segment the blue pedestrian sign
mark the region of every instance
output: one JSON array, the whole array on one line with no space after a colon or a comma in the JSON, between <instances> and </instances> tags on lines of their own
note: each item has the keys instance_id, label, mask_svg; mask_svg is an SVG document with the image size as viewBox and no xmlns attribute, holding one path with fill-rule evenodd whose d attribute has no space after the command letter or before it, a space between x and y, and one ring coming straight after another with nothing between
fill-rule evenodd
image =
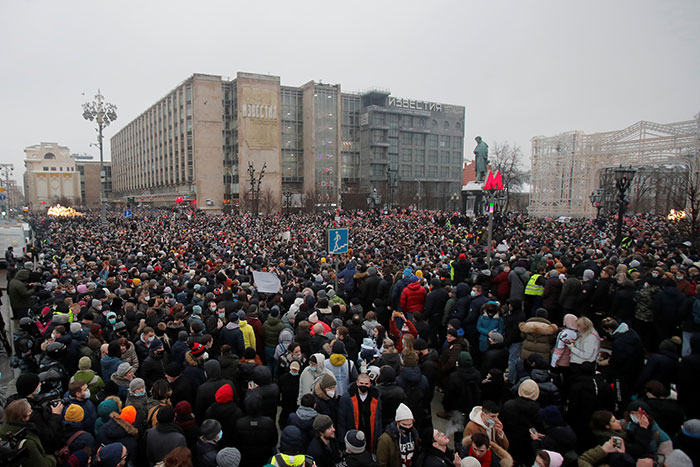
<instances>
[{"instance_id":1,"label":"blue pedestrian sign","mask_svg":"<svg viewBox=\"0 0 700 467\"><path fill-rule=\"evenodd\" d=\"M328 229L328 254L341 254L348 253L349 247L349 242L348 231L347 227L342 229Z\"/></svg>"},{"instance_id":2,"label":"blue pedestrian sign","mask_svg":"<svg viewBox=\"0 0 700 467\"><path fill-rule=\"evenodd\" d=\"M6 200L7 198L7 196L5 195L0 195L0 200Z\"/></svg>"},{"instance_id":3,"label":"blue pedestrian sign","mask_svg":"<svg viewBox=\"0 0 700 467\"><path fill-rule=\"evenodd\" d=\"M124 217L126 218L128 218L132 217L132 210L125 210L124 213Z\"/></svg>"}]
</instances>

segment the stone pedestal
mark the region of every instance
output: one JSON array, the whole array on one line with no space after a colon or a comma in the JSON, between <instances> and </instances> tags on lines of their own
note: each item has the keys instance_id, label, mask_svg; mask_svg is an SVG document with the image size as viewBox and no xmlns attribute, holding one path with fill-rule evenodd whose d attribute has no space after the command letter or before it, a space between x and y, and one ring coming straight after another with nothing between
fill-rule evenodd
<instances>
[{"instance_id":1,"label":"stone pedestal","mask_svg":"<svg viewBox=\"0 0 700 467\"><path fill-rule=\"evenodd\" d=\"M462 187L462 194L466 207L465 214L470 218L483 213L483 199L486 194L483 189L484 182L471 181Z\"/></svg>"}]
</instances>

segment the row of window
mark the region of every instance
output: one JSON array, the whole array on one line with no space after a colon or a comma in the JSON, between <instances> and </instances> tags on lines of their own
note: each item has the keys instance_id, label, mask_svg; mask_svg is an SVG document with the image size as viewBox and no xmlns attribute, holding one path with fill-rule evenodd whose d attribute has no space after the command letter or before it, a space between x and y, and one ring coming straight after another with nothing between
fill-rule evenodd
<instances>
[{"instance_id":1,"label":"row of window","mask_svg":"<svg viewBox=\"0 0 700 467\"><path fill-rule=\"evenodd\" d=\"M57 167L50 167L50 168L45 166L44 168L43 166L43 171L57 171ZM76 171L75 170L75 168L71 167L67 167L65 171L70 172ZM58 167L58 171L64 172L64 168L62 167Z\"/></svg>"}]
</instances>

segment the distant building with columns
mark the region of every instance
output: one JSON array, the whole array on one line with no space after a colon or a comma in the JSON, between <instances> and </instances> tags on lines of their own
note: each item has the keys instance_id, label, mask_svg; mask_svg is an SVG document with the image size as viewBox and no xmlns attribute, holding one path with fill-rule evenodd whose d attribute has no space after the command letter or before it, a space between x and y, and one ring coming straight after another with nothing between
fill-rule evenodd
<instances>
[{"instance_id":1,"label":"distant building with columns","mask_svg":"<svg viewBox=\"0 0 700 467\"><path fill-rule=\"evenodd\" d=\"M68 201L72 204L81 204L80 177L76 169L75 160L71 157L69 148L50 142L43 142L38 145L29 146L24 150L26 155L24 181L26 201L30 209L40 209L42 205L54 205L63 199Z\"/></svg>"}]
</instances>

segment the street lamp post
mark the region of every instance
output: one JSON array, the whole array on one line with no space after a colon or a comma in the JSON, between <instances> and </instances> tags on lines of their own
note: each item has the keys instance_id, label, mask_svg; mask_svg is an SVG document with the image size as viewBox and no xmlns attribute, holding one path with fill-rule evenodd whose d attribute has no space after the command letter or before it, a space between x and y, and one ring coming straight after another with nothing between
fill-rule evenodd
<instances>
[{"instance_id":1,"label":"street lamp post","mask_svg":"<svg viewBox=\"0 0 700 467\"><path fill-rule=\"evenodd\" d=\"M628 201L626 198L626 193L630 186L636 172L631 166L627 167L620 166L614 169L615 182L618 193L617 205L618 207L618 214L617 233L615 242L618 247L621 245L622 239L622 225L624 213L628 205Z\"/></svg>"},{"instance_id":2,"label":"street lamp post","mask_svg":"<svg viewBox=\"0 0 700 467\"><path fill-rule=\"evenodd\" d=\"M459 196L457 193L453 193L449 198L452 203L452 210L454 211L458 201L460 197Z\"/></svg>"},{"instance_id":3,"label":"street lamp post","mask_svg":"<svg viewBox=\"0 0 700 467\"><path fill-rule=\"evenodd\" d=\"M101 189L100 194L101 216L101 222L106 224L105 185L105 177L103 153L103 129L118 118L116 112L117 108L116 105L104 101L104 98L98 88L98 92L92 102L82 104L84 119L91 121L96 121L98 134L98 143L100 154L100 183Z\"/></svg>"},{"instance_id":4,"label":"street lamp post","mask_svg":"<svg viewBox=\"0 0 700 467\"><path fill-rule=\"evenodd\" d=\"M596 208L596 223L599 224L600 222L600 212L602 207L602 203L603 195L602 189L598 189L597 192L592 192L589 198L591 202L592 206Z\"/></svg>"},{"instance_id":5,"label":"street lamp post","mask_svg":"<svg viewBox=\"0 0 700 467\"><path fill-rule=\"evenodd\" d=\"M291 206L290 203L292 195L292 192L288 191L285 191L283 194L285 198L286 202L285 207L286 205L287 210L287 214L289 214Z\"/></svg>"}]
</instances>

